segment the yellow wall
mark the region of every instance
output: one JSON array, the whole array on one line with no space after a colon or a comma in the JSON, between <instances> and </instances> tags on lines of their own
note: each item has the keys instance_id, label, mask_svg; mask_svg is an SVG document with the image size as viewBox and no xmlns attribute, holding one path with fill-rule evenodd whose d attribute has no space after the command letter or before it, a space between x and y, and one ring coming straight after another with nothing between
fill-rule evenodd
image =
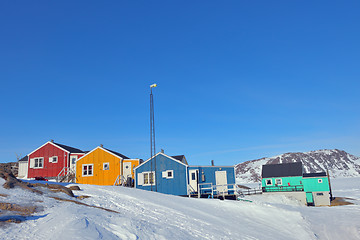
<instances>
[{"instance_id":1,"label":"yellow wall","mask_svg":"<svg viewBox=\"0 0 360 240\"><path fill-rule=\"evenodd\" d=\"M83 157L76 162L76 182L82 184L105 185L113 185L117 178L120 174L120 167L121 159L101 148L98 148ZM82 164L93 164L93 176L83 176L82 169ZM109 170L103 170L103 163L109 163Z\"/></svg>"}]
</instances>

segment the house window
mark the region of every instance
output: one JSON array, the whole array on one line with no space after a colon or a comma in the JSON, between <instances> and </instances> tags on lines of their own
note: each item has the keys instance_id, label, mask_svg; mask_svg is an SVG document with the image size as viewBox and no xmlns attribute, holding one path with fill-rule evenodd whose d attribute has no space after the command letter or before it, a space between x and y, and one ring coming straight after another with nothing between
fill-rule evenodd
<instances>
[{"instance_id":1,"label":"house window","mask_svg":"<svg viewBox=\"0 0 360 240\"><path fill-rule=\"evenodd\" d=\"M153 185L155 184L154 173L152 172L143 172L143 176L144 184L142 185Z\"/></svg>"},{"instance_id":2,"label":"house window","mask_svg":"<svg viewBox=\"0 0 360 240\"><path fill-rule=\"evenodd\" d=\"M93 176L93 164L83 164L82 167L83 176Z\"/></svg>"},{"instance_id":3,"label":"house window","mask_svg":"<svg viewBox=\"0 0 360 240\"><path fill-rule=\"evenodd\" d=\"M282 179L276 179L275 181L276 185L282 185Z\"/></svg>"},{"instance_id":4,"label":"house window","mask_svg":"<svg viewBox=\"0 0 360 240\"><path fill-rule=\"evenodd\" d=\"M191 175L192 180L196 180L196 173L192 173L192 177Z\"/></svg>"},{"instance_id":5,"label":"house window","mask_svg":"<svg viewBox=\"0 0 360 240\"><path fill-rule=\"evenodd\" d=\"M266 182L266 186L272 185L272 179L267 179Z\"/></svg>"},{"instance_id":6,"label":"house window","mask_svg":"<svg viewBox=\"0 0 360 240\"><path fill-rule=\"evenodd\" d=\"M53 163L57 163L58 161L58 157L57 156L53 156L49 158L49 162Z\"/></svg>"},{"instance_id":7,"label":"house window","mask_svg":"<svg viewBox=\"0 0 360 240\"><path fill-rule=\"evenodd\" d=\"M44 166L44 159L43 157L40 157L36 158L30 159L30 168L43 168Z\"/></svg>"},{"instance_id":8,"label":"house window","mask_svg":"<svg viewBox=\"0 0 360 240\"><path fill-rule=\"evenodd\" d=\"M316 193L317 196L323 196L325 194L321 193Z\"/></svg>"},{"instance_id":9,"label":"house window","mask_svg":"<svg viewBox=\"0 0 360 240\"><path fill-rule=\"evenodd\" d=\"M322 183L324 181L322 179L318 179L318 183Z\"/></svg>"},{"instance_id":10,"label":"house window","mask_svg":"<svg viewBox=\"0 0 360 240\"><path fill-rule=\"evenodd\" d=\"M109 163L103 163L103 170L109 170Z\"/></svg>"},{"instance_id":11,"label":"house window","mask_svg":"<svg viewBox=\"0 0 360 240\"><path fill-rule=\"evenodd\" d=\"M72 161L73 166L76 162L77 158L75 157L74 158L73 156Z\"/></svg>"},{"instance_id":12,"label":"house window","mask_svg":"<svg viewBox=\"0 0 360 240\"><path fill-rule=\"evenodd\" d=\"M162 172L162 177L168 179L172 179L173 177L173 170L167 170Z\"/></svg>"}]
</instances>

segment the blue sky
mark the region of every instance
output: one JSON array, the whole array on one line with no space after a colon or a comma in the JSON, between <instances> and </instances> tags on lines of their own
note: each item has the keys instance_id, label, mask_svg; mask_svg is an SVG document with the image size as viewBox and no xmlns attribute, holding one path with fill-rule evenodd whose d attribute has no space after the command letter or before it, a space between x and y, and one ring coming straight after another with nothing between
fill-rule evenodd
<instances>
[{"instance_id":1,"label":"blue sky","mask_svg":"<svg viewBox=\"0 0 360 240\"><path fill-rule=\"evenodd\" d=\"M212 159L218 164L227 165L288 152L338 148L360 156L360 96L359 92L360 62L360 1L224 1L0 1L0 78L1 82L0 95L1 128L0 141L0 162L16 161L16 155L25 155L50 140L89 151L101 144L130 157L147 159L150 154L149 131L149 85L156 82L159 86L154 91L157 150L164 149L168 155L185 154L190 165L209 164Z\"/></svg>"}]
</instances>

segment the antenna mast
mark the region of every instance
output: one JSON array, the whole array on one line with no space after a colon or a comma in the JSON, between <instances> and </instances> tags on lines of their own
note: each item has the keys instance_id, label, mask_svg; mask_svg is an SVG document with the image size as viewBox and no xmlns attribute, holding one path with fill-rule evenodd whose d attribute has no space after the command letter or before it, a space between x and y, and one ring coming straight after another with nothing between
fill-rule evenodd
<instances>
[{"instance_id":1,"label":"antenna mast","mask_svg":"<svg viewBox=\"0 0 360 240\"><path fill-rule=\"evenodd\" d=\"M152 88L157 87L156 83L149 86L151 91L150 94L150 149L151 147L150 154L151 154L150 157L151 158L156 154L155 139L155 132L154 113L154 104L153 97ZM151 160L151 171L149 175L149 180L151 187L151 191L153 191L153 185L156 175L156 158L155 158ZM157 188L155 184L155 191L157 191ZM154 172L153 169L153 160L154 162Z\"/></svg>"}]
</instances>

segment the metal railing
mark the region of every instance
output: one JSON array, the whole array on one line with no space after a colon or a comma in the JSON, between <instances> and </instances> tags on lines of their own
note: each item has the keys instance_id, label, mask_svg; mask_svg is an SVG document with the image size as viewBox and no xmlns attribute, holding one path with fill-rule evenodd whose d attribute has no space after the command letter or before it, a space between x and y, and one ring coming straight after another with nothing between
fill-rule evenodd
<instances>
[{"instance_id":1,"label":"metal railing","mask_svg":"<svg viewBox=\"0 0 360 240\"><path fill-rule=\"evenodd\" d=\"M304 191L304 186L300 185L296 185L292 186L270 186L262 187L262 191L265 192L289 192L300 191Z\"/></svg>"},{"instance_id":2,"label":"metal railing","mask_svg":"<svg viewBox=\"0 0 360 240\"><path fill-rule=\"evenodd\" d=\"M223 196L224 199L225 197L226 196L232 194L230 193L236 194L236 184L230 184L214 185L211 183L200 183L202 184L198 184L198 198L200 198L202 194L203 195L209 195L213 198L215 196Z\"/></svg>"}]
</instances>

